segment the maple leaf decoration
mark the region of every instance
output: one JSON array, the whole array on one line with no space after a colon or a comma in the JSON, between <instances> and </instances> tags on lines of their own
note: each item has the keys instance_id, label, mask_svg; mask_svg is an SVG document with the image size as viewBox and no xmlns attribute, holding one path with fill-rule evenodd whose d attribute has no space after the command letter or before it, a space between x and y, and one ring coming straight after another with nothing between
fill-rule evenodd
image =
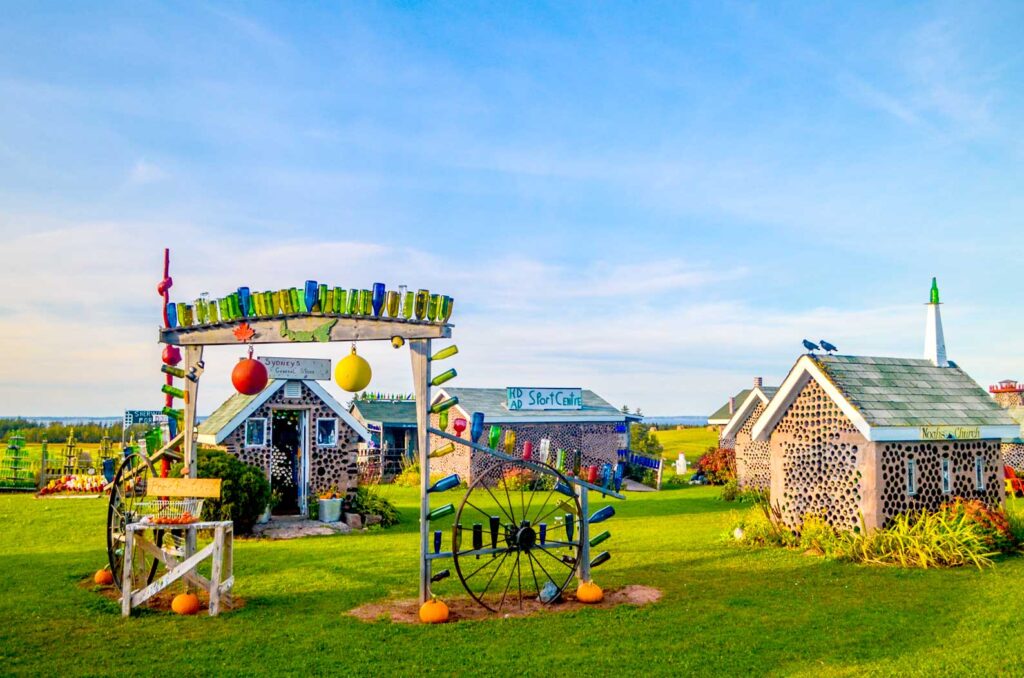
<instances>
[{"instance_id":1,"label":"maple leaf decoration","mask_svg":"<svg viewBox=\"0 0 1024 678\"><path fill-rule=\"evenodd\" d=\"M244 342L249 340L256 334L252 327L247 323L243 322L232 332L238 341Z\"/></svg>"}]
</instances>

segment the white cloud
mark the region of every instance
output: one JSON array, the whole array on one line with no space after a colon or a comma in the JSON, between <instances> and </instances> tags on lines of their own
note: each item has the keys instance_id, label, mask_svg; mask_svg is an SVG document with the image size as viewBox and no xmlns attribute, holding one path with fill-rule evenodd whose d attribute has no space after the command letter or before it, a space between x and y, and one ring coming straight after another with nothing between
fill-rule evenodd
<instances>
[{"instance_id":1,"label":"white cloud","mask_svg":"<svg viewBox=\"0 0 1024 678\"><path fill-rule=\"evenodd\" d=\"M134 185L144 185L156 183L162 181L168 177L167 172L159 166L153 163L140 159L134 164L129 173L128 179L128 183Z\"/></svg>"}]
</instances>

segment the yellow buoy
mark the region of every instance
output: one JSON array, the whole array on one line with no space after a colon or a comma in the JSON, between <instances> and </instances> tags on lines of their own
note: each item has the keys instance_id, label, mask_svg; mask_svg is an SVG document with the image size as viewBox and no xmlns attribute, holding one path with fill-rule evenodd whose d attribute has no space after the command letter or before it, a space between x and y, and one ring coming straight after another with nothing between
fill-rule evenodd
<instances>
[{"instance_id":1,"label":"yellow buoy","mask_svg":"<svg viewBox=\"0 0 1024 678\"><path fill-rule=\"evenodd\" d=\"M339 387L348 392L358 392L366 388L372 378L372 371L370 365L365 359L357 355L355 345L353 345L350 354L336 364L334 374L335 380Z\"/></svg>"}]
</instances>

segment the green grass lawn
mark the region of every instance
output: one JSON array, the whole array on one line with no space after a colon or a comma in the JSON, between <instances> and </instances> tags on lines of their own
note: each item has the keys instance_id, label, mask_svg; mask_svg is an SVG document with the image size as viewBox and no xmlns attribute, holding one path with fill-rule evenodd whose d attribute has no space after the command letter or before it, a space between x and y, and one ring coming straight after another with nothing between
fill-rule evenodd
<instances>
[{"instance_id":1,"label":"green grass lawn","mask_svg":"<svg viewBox=\"0 0 1024 678\"><path fill-rule=\"evenodd\" d=\"M969 569L915 571L837 563L784 550L745 551L724 541L732 507L717 500L715 488L689 488L629 496L610 522L612 560L595 571L595 580L605 588L639 583L663 589L664 599L653 605L432 626L361 622L344 614L354 606L381 599L414 597L416 588L416 490L390 487L384 491L401 507L404 524L382 532L278 542L236 542L236 593L248 601L244 609L215 618L145 612L123 620L115 603L77 584L105 563L102 500L35 499L25 495L0 495L0 674L198 674L513 675L761 674L812 675L906 674L929 675L1019 673L1020 588L1024 559L1011 558L984 572ZM453 596L458 584L448 580L438 587L442 596Z\"/></svg>"},{"instance_id":2,"label":"green grass lawn","mask_svg":"<svg viewBox=\"0 0 1024 678\"><path fill-rule=\"evenodd\" d=\"M663 458L674 461L680 453L684 453L691 466L710 447L717 447L718 441L718 432L706 427L689 427L684 429L664 430L657 430L655 435L664 448Z\"/></svg>"}]
</instances>

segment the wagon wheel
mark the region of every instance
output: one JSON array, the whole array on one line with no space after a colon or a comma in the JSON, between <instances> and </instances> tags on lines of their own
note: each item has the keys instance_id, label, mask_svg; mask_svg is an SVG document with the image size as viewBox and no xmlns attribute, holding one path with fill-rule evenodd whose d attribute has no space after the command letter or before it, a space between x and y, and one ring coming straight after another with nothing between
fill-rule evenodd
<instances>
[{"instance_id":1,"label":"wagon wheel","mask_svg":"<svg viewBox=\"0 0 1024 678\"><path fill-rule=\"evenodd\" d=\"M152 469L150 461L140 454L134 453L126 457L120 466L111 484L107 516L107 548L108 560L115 584L120 589L122 585L125 537L125 526L138 520L137 504L145 500L146 482ZM132 568L135 580L151 583L155 576L160 561L140 548L134 548ZM155 542L158 547L162 545L164 530L157 530L155 534Z\"/></svg>"},{"instance_id":2,"label":"wagon wheel","mask_svg":"<svg viewBox=\"0 0 1024 678\"><path fill-rule=\"evenodd\" d=\"M452 530L452 550L455 569L466 591L483 607L496 612L508 606L522 607L525 600L536 598L546 604L555 601L572 579L577 569L580 545L579 517L582 513L578 499L563 475L548 465L534 462L502 461L476 480L468 490L459 507Z\"/></svg>"}]
</instances>

